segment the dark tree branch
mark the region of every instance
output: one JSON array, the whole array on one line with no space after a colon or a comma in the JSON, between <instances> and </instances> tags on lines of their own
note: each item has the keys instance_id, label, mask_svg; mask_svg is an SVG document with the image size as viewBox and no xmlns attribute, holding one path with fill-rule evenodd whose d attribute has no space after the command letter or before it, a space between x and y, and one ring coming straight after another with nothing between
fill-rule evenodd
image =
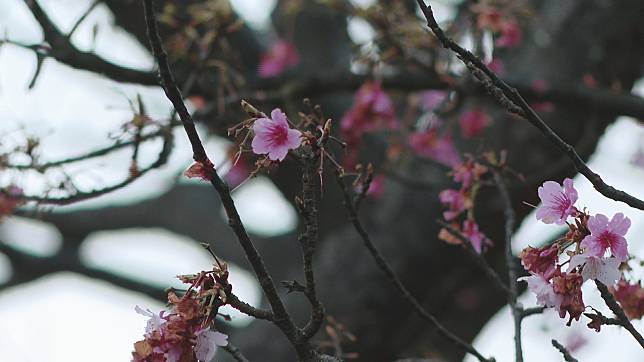
<instances>
[{"instance_id":1,"label":"dark tree branch","mask_svg":"<svg viewBox=\"0 0 644 362\"><path fill-rule=\"evenodd\" d=\"M295 201L298 207L298 211L302 217L304 222L304 227L298 238L302 251L305 280L304 293L308 300L311 306L311 314L308 323L303 329L304 337L310 339L318 332L322 325L325 313L324 308L317 295L313 264L313 258L319 238L318 231L319 227L318 222L318 201L314 186L314 178L318 157L315 157L313 151L304 150L303 154L304 168L302 175L302 194L300 199Z\"/></svg>"},{"instance_id":2,"label":"dark tree branch","mask_svg":"<svg viewBox=\"0 0 644 362\"><path fill-rule=\"evenodd\" d=\"M48 52L48 55L61 62L75 68L86 70L104 75L111 79L121 82L136 83L146 85L157 85L157 79L153 72L137 70L116 65L107 61L93 53L83 51L75 47L71 42L69 38L71 34L67 35L62 33L35 0L24 0L25 4L27 5L42 28L46 42L50 44L51 48Z\"/></svg>"},{"instance_id":3,"label":"dark tree branch","mask_svg":"<svg viewBox=\"0 0 644 362\"><path fill-rule=\"evenodd\" d=\"M104 281L118 287L144 294L163 302L167 302L167 294L163 289L154 287L147 284L98 269L85 266L78 258L67 255L59 254L49 257L37 257L27 253L22 252L0 242L0 251L4 254L11 260L13 268L13 276L7 283L0 285L0 290L32 281L45 276L58 272L66 271L73 272L92 278Z\"/></svg>"},{"instance_id":4,"label":"dark tree branch","mask_svg":"<svg viewBox=\"0 0 644 362\"><path fill-rule=\"evenodd\" d=\"M222 348L232 356L235 361L240 362L249 362L249 360L244 356L240 350L229 342L226 346L222 347Z\"/></svg>"},{"instance_id":5,"label":"dark tree branch","mask_svg":"<svg viewBox=\"0 0 644 362\"><path fill-rule=\"evenodd\" d=\"M570 362L578 362L578 360L572 356L570 352L561 344L556 340L552 338L551 342L554 347L561 352L563 356L565 361Z\"/></svg>"},{"instance_id":6,"label":"dark tree branch","mask_svg":"<svg viewBox=\"0 0 644 362\"><path fill-rule=\"evenodd\" d=\"M628 318L623 310L619 305L615 299L613 295L608 289L606 285L595 279L595 283L602 297L609 308L615 315L620 322L620 325L626 329L637 341L644 349L644 339L641 334L637 331Z\"/></svg>"},{"instance_id":7,"label":"dark tree branch","mask_svg":"<svg viewBox=\"0 0 644 362\"><path fill-rule=\"evenodd\" d=\"M450 225L442 220L438 219L437 222L450 234L460 240L463 244L463 246L467 253L475 262L480 269L483 270L490 280L493 281L495 286L506 294L511 294L511 291L507 284L503 281L499 275L489 264L483 255L476 252L472 246L472 242L467 237Z\"/></svg>"},{"instance_id":8,"label":"dark tree branch","mask_svg":"<svg viewBox=\"0 0 644 362\"><path fill-rule=\"evenodd\" d=\"M24 170L34 170L41 172L54 167L59 167L64 165L82 161L107 155L112 152L138 144L158 137L167 136L169 130L163 128L148 134L142 135L136 139L125 141L117 141L112 145L93 151L80 155L54 161L44 163L24 164L0 164L0 166L7 169ZM180 124L172 121L168 127L173 127Z\"/></svg>"},{"instance_id":9,"label":"dark tree branch","mask_svg":"<svg viewBox=\"0 0 644 362\"><path fill-rule=\"evenodd\" d=\"M65 205L101 196L120 189L130 184L143 176L152 170L156 169L164 165L167 161L173 145L171 126L167 126L162 129L164 139L162 148L154 162L148 166L134 173L130 173L129 177L118 183L102 188L89 191L76 191L66 196L56 197L29 195L21 195L20 199L26 201L34 201L40 204ZM0 188L0 194L10 195L11 193L6 188ZM103 152L106 150L100 150L96 152ZM69 162L79 161L77 159Z\"/></svg>"},{"instance_id":10,"label":"dark tree branch","mask_svg":"<svg viewBox=\"0 0 644 362\"><path fill-rule=\"evenodd\" d=\"M515 346L515 358L516 362L523 362L521 331L521 323L524 315L522 309L517 303L518 291L516 266L511 244L515 223L515 213L513 208L511 198L504 180L499 171L495 170L493 172L494 179L502 200L505 218L505 258L508 275L510 290L508 297L508 303L511 309L514 323L515 334L514 338Z\"/></svg>"},{"instance_id":11,"label":"dark tree branch","mask_svg":"<svg viewBox=\"0 0 644 362\"><path fill-rule=\"evenodd\" d=\"M594 173L586 164L574 148L553 131L529 105L516 89L510 86L502 80L492 71L476 56L456 43L446 35L436 22L431 7L422 0L417 0L428 26L444 47L456 53L461 61L471 70L476 69L488 79L483 79L475 70L473 74L482 81L489 93L511 113L517 114L539 129L544 136L551 141L569 157L577 170L588 179L601 194L611 199L623 202L634 208L644 210L644 201L637 198L623 191L617 189L605 183L598 174Z\"/></svg>"},{"instance_id":12,"label":"dark tree branch","mask_svg":"<svg viewBox=\"0 0 644 362\"><path fill-rule=\"evenodd\" d=\"M254 307L245 302L242 301L235 295L231 293L227 297L227 303L234 308L239 311L249 316L259 319L270 321L274 321L275 317L271 311L257 308Z\"/></svg>"}]
</instances>

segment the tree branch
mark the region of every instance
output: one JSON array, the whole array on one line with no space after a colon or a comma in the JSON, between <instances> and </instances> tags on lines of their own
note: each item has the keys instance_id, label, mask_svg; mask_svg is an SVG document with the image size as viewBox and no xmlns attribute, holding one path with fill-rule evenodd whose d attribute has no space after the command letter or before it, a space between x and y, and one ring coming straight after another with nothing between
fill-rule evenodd
<instances>
[{"instance_id":1,"label":"tree branch","mask_svg":"<svg viewBox=\"0 0 644 362\"><path fill-rule=\"evenodd\" d=\"M48 55L61 62L75 68L86 70L104 75L113 80L120 82L136 83L146 85L157 85L157 80L154 72L142 71L124 67L109 62L91 52L85 52L75 47L71 42L69 38L71 34L66 35L62 33L35 0L23 0L41 26L46 40L52 48L48 50Z\"/></svg>"},{"instance_id":2,"label":"tree branch","mask_svg":"<svg viewBox=\"0 0 644 362\"><path fill-rule=\"evenodd\" d=\"M562 139L552 130L528 104L516 89L511 87L501 79L492 71L476 56L456 43L446 35L436 22L431 7L425 4L424 0L417 0L428 26L444 47L456 53L460 59L484 85L490 94L510 112L520 116L528 121L541 131L544 136L552 142L569 157L576 169L592 183L595 189L608 198L625 203L634 208L644 210L644 201L637 198L623 191L617 189L605 183L598 174L594 173L586 164L573 147ZM483 75L488 79L482 79Z\"/></svg>"},{"instance_id":3,"label":"tree branch","mask_svg":"<svg viewBox=\"0 0 644 362\"><path fill-rule=\"evenodd\" d=\"M637 341L644 349L644 339L641 334L637 331L628 318L623 310L619 305L612 294L608 289L606 285L595 279L595 283L602 297L609 308L616 316L621 323L619 324L626 329Z\"/></svg>"}]
</instances>

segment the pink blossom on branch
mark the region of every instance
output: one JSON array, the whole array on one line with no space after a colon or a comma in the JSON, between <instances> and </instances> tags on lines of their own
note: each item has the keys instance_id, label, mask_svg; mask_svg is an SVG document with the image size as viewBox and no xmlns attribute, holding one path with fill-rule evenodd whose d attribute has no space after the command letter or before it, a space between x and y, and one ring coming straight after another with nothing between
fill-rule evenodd
<instances>
[{"instance_id":1,"label":"pink blossom on branch","mask_svg":"<svg viewBox=\"0 0 644 362\"><path fill-rule=\"evenodd\" d=\"M477 162L475 162L471 159L467 159L465 162L453 168L453 178L455 182L459 182L462 184L461 189L465 190L470 188L474 183L480 180L481 176L488 172L488 168L485 166Z\"/></svg>"},{"instance_id":2,"label":"pink blossom on branch","mask_svg":"<svg viewBox=\"0 0 644 362\"><path fill-rule=\"evenodd\" d=\"M453 220L463 212L469 207L471 206L471 200L462 192L455 190L451 189L446 189L439 193L439 201L450 208L443 213L445 220L449 221Z\"/></svg>"},{"instance_id":3,"label":"pink blossom on branch","mask_svg":"<svg viewBox=\"0 0 644 362\"><path fill-rule=\"evenodd\" d=\"M577 191L573 188L573 180L567 177L563 183L563 187L556 182L552 181L546 181L543 185L538 188L538 194L542 204L536 209L536 218L547 224L555 223L560 225L565 223L567 218L572 215L576 214L577 210L574 205L578 197Z\"/></svg>"},{"instance_id":4,"label":"pink blossom on branch","mask_svg":"<svg viewBox=\"0 0 644 362\"><path fill-rule=\"evenodd\" d=\"M365 133L376 131L382 129L393 129L397 128L397 121L392 100L383 90L379 82L365 82L356 93L353 106L344 116L341 121L341 129L344 136L350 144L358 144L361 136Z\"/></svg>"},{"instance_id":5,"label":"pink blossom on branch","mask_svg":"<svg viewBox=\"0 0 644 362\"><path fill-rule=\"evenodd\" d=\"M448 135L440 136L434 128L423 132L414 132L409 135L408 142L413 151L420 156L428 158L440 163L453 167L459 164L461 160L452 140Z\"/></svg>"},{"instance_id":6,"label":"pink blossom on branch","mask_svg":"<svg viewBox=\"0 0 644 362\"><path fill-rule=\"evenodd\" d=\"M624 237L628 230L631 224L630 219L621 213L616 213L610 221L605 215L599 214L590 217L587 223L587 227L591 234L585 237L580 244L590 256L603 257L606 251L610 249L612 255L622 262L628 259L627 241Z\"/></svg>"},{"instance_id":7,"label":"pink blossom on branch","mask_svg":"<svg viewBox=\"0 0 644 362\"><path fill-rule=\"evenodd\" d=\"M461 133L464 138L470 138L481 135L486 127L491 123L489 116L481 110L472 110L466 112L461 115L460 120Z\"/></svg>"},{"instance_id":8,"label":"pink blossom on branch","mask_svg":"<svg viewBox=\"0 0 644 362\"><path fill-rule=\"evenodd\" d=\"M262 55L258 72L261 78L271 77L279 75L285 70L299 64L299 56L295 47L290 42L283 40L279 40L272 44L272 45L268 51Z\"/></svg>"},{"instance_id":9,"label":"pink blossom on branch","mask_svg":"<svg viewBox=\"0 0 644 362\"><path fill-rule=\"evenodd\" d=\"M289 150L298 148L301 143L301 132L290 128L286 116L278 107L271 112L271 118L260 118L255 121L253 125L253 130L255 134L251 145L254 153L259 154L267 154L270 159L276 161L282 161L286 156Z\"/></svg>"},{"instance_id":10,"label":"pink blossom on branch","mask_svg":"<svg viewBox=\"0 0 644 362\"><path fill-rule=\"evenodd\" d=\"M491 246L492 244L491 240L489 239L481 232L480 233L478 225L473 219L467 218L463 223L463 235L467 237L471 243L476 252L480 254L482 251L484 246Z\"/></svg>"}]
</instances>

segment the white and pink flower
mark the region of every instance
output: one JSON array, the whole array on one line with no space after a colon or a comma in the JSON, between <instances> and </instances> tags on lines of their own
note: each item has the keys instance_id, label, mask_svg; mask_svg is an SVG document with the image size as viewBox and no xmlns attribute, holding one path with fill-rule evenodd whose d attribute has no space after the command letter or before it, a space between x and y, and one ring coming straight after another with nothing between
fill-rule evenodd
<instances>
[{"instance_id":1,"label":"white and pink flower","mask_svg":"<svg viewBox=\"0 0 644 362\"><path fill-rule=\"evenodd\" d=\"M555 223L560 225L565 223L568 217L576 214L577 210L574 205L577 200L578 196L577 192L573 186L573 179L567 178L563 181L563 186L553 181L546 181L543 185L538 188L538 194L542 204L536 209L536 218L547 224Z\"/></svg>"},{"instance_id":2,"label":"white and pink flower","mask_svg":"<svg viewBox=\"0 0 644 362\"><path fill-rule=\"evenodd\" d=\"M251 144L253 152L257 154L267 154L270 159L276 161L282 161L286 156L289 150L298 148L301 143L301 131L289 128L288 120L285 114L279 108L275 108L271 113L271 118L259 118L254 122L253 129L255 135Z\"/></svg>"}]
</instances>

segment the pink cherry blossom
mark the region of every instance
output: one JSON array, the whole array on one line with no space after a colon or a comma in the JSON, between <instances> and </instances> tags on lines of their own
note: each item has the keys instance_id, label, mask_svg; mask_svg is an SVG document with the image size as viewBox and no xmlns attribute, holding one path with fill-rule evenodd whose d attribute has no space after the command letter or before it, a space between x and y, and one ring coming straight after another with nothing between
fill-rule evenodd
<instances>
[{"instance_id":1,"label":"pink cherry blossom","mask_svg":"<svg viewBox=\"0 0 644 362\"><path fill-rule=\"evenodd\" d=\"M456 190L451 189L447 189L439 192L439 198L440 202L448 206L449 210L445 211L443 214L445 220L450 221L454 219L464 211L465 211L468 201L464 194Z\"/></svg>"},{"instance_id":2,"label":"pink cherry blossom","mask_svg":"<svg viewBox=\"0 0 644 362\"><path fill-rule=\"evenodd\" d=\"M561 304L563 297L555 292L552 284L547 281L542 275L537 275L533 274L527 277L522 277L517 280L522 281L526 281L528 285L529 290L536 295L538 305L549 307L556 307L558 308Z\"/></svg>"},{"instance_id":3,"label":"pink cherry blossom","mask_svg":"<svg viewBox=\"0 0 644 362\"><path fill-rule=\"evenodd\" d=\"M491 246L492 244L491 240L489 239L481 232L480 233L478 225L474 220L467 218L463 223L463 235L467 237L471 243L476 252L480 254L482 251L484 245Z\"/></svg>"},{"instance_id":4,"label":"pink cherry blossom","mask_svg":"<svg viewBox=\"0 0 644 362\"><path fill-rule=\"evenodd\" d=\"M584 281L596 279L608 286L612 286L620 279L621 273L619 269L621 262L615 258L601 258L586 254L579 254L573 256L570 261L568 272L579 266L583 266L581 273Z\"/></svg>"},{"instance_id":5,"label":"pink cherry blossom","mask_svg":"<svg viewBox=\"0 0 644 362\"><path fill-rule=\"evenodd\" d=\"M424 91L420 94L421 100L421 108L426 111L432 111L444 101L447 97L447 92L440 90L427 90L429 91Z\"/></svg>"},{"instance_id":6,"label":"pink cherry blossom","mask_svg":"<svg viewBox=\"0 0 644 362\"><path fill-rule=\"evenodd\" d=\"M521 43L522 37L522 32L518 24L514 21L508 21L504 22L501 30L501 36L495 40L495 45L500 48L505 47L510 48L516 46Z\"/></svg>"},{"instance_id":7,"label":"pink cherry blossom","mask_svg":"<svg viewBox=\"0 0 644 362\"><path fill-rule=\"evenodd\" d=\"M285 70L298 64L299 60L299 56L296 49L293 44L284 40L277 40L262 57L259 66L259 73L260 77L271 77L279 75Z\"/></svg>"},{"instance_id":8,"label":"pink cherry blossom","mask_svg":"<svg viewBox=\"0 0 644 362\"><path fill-rule=\"evenodd\" d=\"M287 117L278 107L271 112L271 118L259 118L254 122L253 129L255 135L251 144L253 152L257 154L268 154L269 159L278 161L282 161L286 156L289 150L298 148L301 143L300 137L302 132L289 128Z\"/></svg>"},{"instance_id":9,"label":"pink cherry blossom","mask_svg":"<svg viewBox=\"0 0 644 362\"><path fill-rule=\"evenodd\" d=\"M414 132L409 135L408 142L410 146L419 156L426 157L443 164L454 167L459 164L461 160L459 155L450 136L446 135L441 136L434 128L423 132Z\"/></svg>"},{"instance_id":10,"label":"pink cherry blossom","mask_svg":"<svg viewBox=\"0 0 644 362\"><path fill-rule=\"evenodd\" d=\"M462 136L465 138L471 138L482 134L485 127L491 123L490 119L487 114L480 110L471 110L471 111L464 112L460 118L460 124Z\"/></svg>"},{"instance_id":11,"label":"pink cherry blossom","mask_svg":"<svg viewBox=\"0 0 644 362\"><path fill-rule=\"evenodd\" d=\"M474 182L479 180L481 176L488 172L488 168L485 166L477 162L475 162L471 159L467 159L465 162L453 168L453 178L455 182L459 182L462 184L461 189L468 189L472 186Z\"/></svg>"},{"instance_id":12,"label":"pink cherry blossom","mask_svg":"<svg viewBox=\"0 0 644 362\"><path fill-rule=\"evenodd\" d=\"M376 131L382 129L394 129L398 126L392 99L383 91L380 82L367 82L360 87L355 96L354 103L351 109L344 116L341 121L341 129L344 137L350 145L357 145L361 137L364 133Z\"/></svg>"},{"instance_id":13,"label":"pink cherry blossom","mask_svg":"<svg viewBox=\"0 0 644 362\"><path fill-rule=\"evenodd\" d=\"M574 204L577 200L578 196L577 192L574 188L572 179L566 178L563 183L563 187L556 182L552 181L546 181L543 185L538 188L538 194L542 204L536 209L536 218L547 224L555 223L560 225L565 223L567 218L577 212Z\"/></svg>"},{"instance_id":14,"label":"pink cherry blossom","mask_svg":"<svg viewBox=\"0 0 644 362\"><path fill-rule=\"evenodd\" d=\"M612 255L622 262L628 259L627 241L624 237L628 230L631 224L630 219L621 213L616 213L610 221L604 214L598 214L589 218L587 223L587 227L591 234L587 236L582 240L581 245L590 256L603 257L607 249L610 249Z\"/></svg>"},{"instance_id":15,"label":"pink cherry blossom","mask_svg":"<svg viewBox=\"0 0 644 362\"><path fill-rule=\"evenodd\" d=\"M196 344L194 348L196 357L200 361L211 361L215 354L216 350L216 346L226 346L228 343L228 335L215 331L207 329L203 329L195 334L196 336Z\"/></svg>"}]
</instances>

